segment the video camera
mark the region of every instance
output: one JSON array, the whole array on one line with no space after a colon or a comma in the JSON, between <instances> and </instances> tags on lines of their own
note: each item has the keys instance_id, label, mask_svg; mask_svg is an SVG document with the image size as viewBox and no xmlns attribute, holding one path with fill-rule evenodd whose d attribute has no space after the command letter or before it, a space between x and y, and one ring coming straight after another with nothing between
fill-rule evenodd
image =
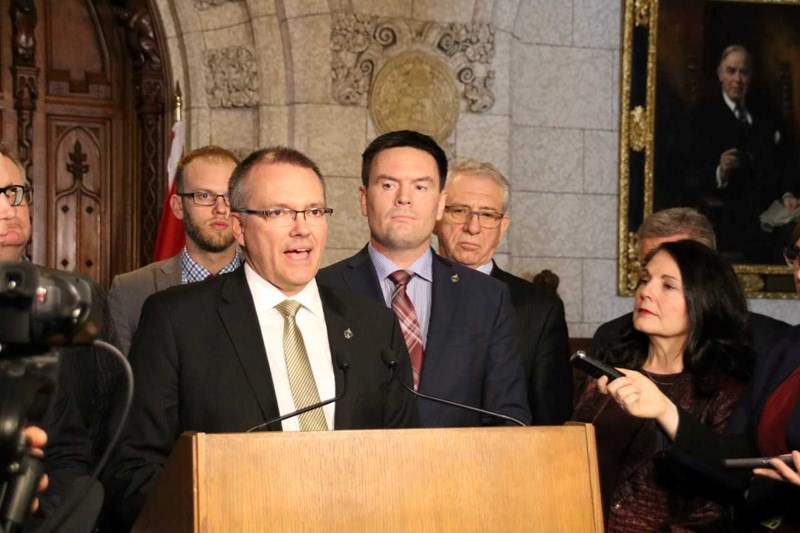
<instances>
[{"instance_id":1,"label":"video camera","mask_svg":"<svg viewBox=\"0 0 800 533\"><path fill-rule=\"evenodd\" d=\"M1 359L20 351L31 353L36 349L77 344L89 344L99 333L99 310L92 311L92 282L80 274L47 270L25 262L0 262L0 344L3 348L0 352Z\"/></svg>"},{"instance_id":2,"label":"video camera","mask_svg":"<svg viewBox=\"0 0 800 533\"><path fill-rule=\"evenodd\" d=\"M26 445L22 430L29 421L42 420L59 376L59 347L91 343L100 332L102 310L92 307L93 283L84 275L43 269L27 262L0 262L0 530L12 531L20 527L27 515L32 492L43 466L26 453Z\"/></svg>"}]
</instances>

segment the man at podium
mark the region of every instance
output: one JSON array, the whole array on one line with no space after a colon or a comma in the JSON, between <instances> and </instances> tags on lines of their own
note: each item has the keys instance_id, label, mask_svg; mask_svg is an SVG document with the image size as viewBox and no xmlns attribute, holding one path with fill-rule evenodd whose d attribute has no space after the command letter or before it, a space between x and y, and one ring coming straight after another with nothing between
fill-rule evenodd
<instances>
[{"instance_id":1,"label":"man at podium","mask_svg":"<svg viewBox=\"0 0 800 533\"><path fill-rule=\"evenodd\" d=\"M144 304L139 327L133 339L130 357L136 383L132 412L119 449L104 477L111 509L124 527L130 527L141 509L181 432L242 432L259 425L268 430L316 431L419 426L419 417L413 396L403 390L380 356L387 349L397 355L401 379L411 380L410 360L400 329L392 311L377 303L317 286L315 278L324 251L331 209L326 206L324 181L318 166L305 155L289 148L277 147L255 151L235 168L229 184L232 231L245 256L245 265L231 273L192 285L177 286L151 296ZM339 400L282 421L270 421L334 397Z\"/></svg>"}]
</instances>

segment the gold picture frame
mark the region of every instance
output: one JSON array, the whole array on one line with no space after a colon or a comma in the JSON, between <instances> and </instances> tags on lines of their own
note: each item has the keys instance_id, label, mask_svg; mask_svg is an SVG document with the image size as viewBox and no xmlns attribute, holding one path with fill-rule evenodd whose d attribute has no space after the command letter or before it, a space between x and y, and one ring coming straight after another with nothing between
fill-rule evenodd
<instances>
[{"instance_id":1,"label":"gold picture frame","mask_svg":"<svg viewBox=\"0 0 800 533\"><path fill-rule=\"evenodd\" d=\"M689 204L687 199L675 200L666 191L680 188L681 174L664 162L682 160L675 146L682 138L681 121L673 111L683 105L682 122L689 123L693 108L701 93L716 90L721 97L716 69L723 43L742 43L752 52L755 66L760 58L768 57L764 69L771 68L779 72L763 78L773 81L770 90L778 94L784 105L781 109L793 134L793 147L800 147L800 30L791 33L794 20L800 28L800 0L625 0L621 67L618 241L618 293L622 296L632 295L638 282L639 264L636 252L635 232L644 217L661 208ZM748 296L764 298L796 298L790 269L778 257L771 242L768 260L761 262L737 262L734 255L734 267ZM756 36L743 30L756 24L776 26L764 34L774 35L776 28L784 40ZM788 228L784 227L770 237L777 241L786 234ZM783 54L777 67L771 66L776 50ZM760 54L754 54L752 48L760 49ZM754 70L754 79L760 73Z\"/></svg>"}]
</instances>

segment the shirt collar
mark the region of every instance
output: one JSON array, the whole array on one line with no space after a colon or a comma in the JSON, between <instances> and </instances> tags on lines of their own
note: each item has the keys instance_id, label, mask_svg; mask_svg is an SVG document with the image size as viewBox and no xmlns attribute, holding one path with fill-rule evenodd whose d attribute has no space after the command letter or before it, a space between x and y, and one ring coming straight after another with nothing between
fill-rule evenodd
<instances>
[{"instance_id":1,"label":"shirt collar","mask_svg":"<svg viewBox=\"0 0 800 533\"><path fill-rule=\"evenodd\" d=\"M476 270L485 274L490 275L494 267L494 263L492 259L489 260L489 261L477 267Z\"/></svg>"},{"instance_id":2,"label":"shirt collar","mask_svg":"<svg viewBox=\"0 0 800 533\"><path fill-rule=\"evenodd\" d=\"M312 279L303 289L293 296L287 296L274 285L260 276L256 271L251 268L249 264L245 263L244 269L247 282L254 300L258 308L265 310L274 308L277 305L285 300L294 300L300 303L302 307L306 309L316 316L320 318L324 319L324 313L322 303L317 284L315 279Z\"/></svg>"},{"instance_id":3,"label":"shirt collar","mask_svg":"<svg viewBox=\"0 0 800 533\"><path fill-rule=\"evenodd\" d=\"M197 282L207 279L212 274L205 267L201 265L192 258L185 247L181 250L181 261L182 271L181 278L182 284ZM242 259L237 246L234 256L231 261L220 270L217 274L219 275L229 273L237 269L242 264Z\"/></svg>"},{"instance_id":4,"label":"shirt collar","mask_svg":"<svg viewBox=\"0 0 800 533\"><path fill-rule=\"evenodd\" d=\"M368 252L375 268L379 280L382 281L389 277L389 275L398 270L403 270L392 261L378 251L369 242L368 247ZM424 279L425 281L432 282L432 261L433 257L431 249L428 247L422 255L407 268L405 270L412 273L417 277Z\"/></svg>"},{"instance_id":5,"label":"shirt collar","mask_svg":"<svg viewBox=\"0 0 800 533\"><path fill-rule=\"evenodd\" d=\"M723 90L722 92L723 100L724 100L727 106L731 111L735 113L735 110L737 105ZM743 101L742 103L742 107L746 110L746 106Z\"/></svg>"}]
</instances>

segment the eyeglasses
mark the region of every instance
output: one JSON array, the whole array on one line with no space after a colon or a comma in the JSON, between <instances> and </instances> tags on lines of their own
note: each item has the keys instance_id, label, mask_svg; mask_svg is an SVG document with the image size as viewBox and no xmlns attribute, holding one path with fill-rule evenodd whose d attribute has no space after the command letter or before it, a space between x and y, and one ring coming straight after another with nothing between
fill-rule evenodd
<instances>
[{"instance_id":1,"label":"eyeglasses","mask_svg":"<svg viewBox=\"0 0 800 533\"><path fill-rule=\"evenodd\" d=\"M11 185L0 188L0 193L5 194L11 206L20 206L22 203L31 204L32 200L32 188L19 185Z\"/></svg>"},{"instance_id":2,"label":"eyeglasses","mask_svg":"<svg viewBox=\"0 0 800 533\"><path fill-rule=\"evenodd\" d=\"M216 204L218 198L222 197L226 206L230 205L228 194L217 194L207 191L194 191L196 192L175 193L179 196L185 198L191 197L194 204L201 206L212 206Z\"/></svg>"},{"instance_id":3,"label":"eyeglasses","mask_svg":"<svg viewBox=\"0 0 800 533\"><path fill-rule=\"evenodd\" d=\"M783 255L787 265L793 268L797 265L798 259L800 256L800 249L796 246L790 246L783 249Z\"/></svg>"},{"instance_id":4,"label":"eyeglasses","mask_svg":"<svg viewBox=\"0 0 800 533\"><path fill-rule=\"evenodd\" d=\"M306 223L312 226L317 226L324 225L327 221L327 216L332 215L334 209L326 207L316 207L303 210L298 210L287 208L279 208L263 210L245 209L236 209L235 212L239 213L256 215L262 218L270 225L276 227L287 227L292 225L296 220L298 214L302 213Z\"/></svg>"},{"instance_id":5,"label":"eyeglasses","mask_svg":"<svg viewBox=\"0 0 800 533\"><path fill-rule=\"evenodd\" d=\"M471 220L472 216L477 216L479 221L480 226L486 229L494 229L498 227L504 217L504 213L500 213L488 211L474 211L465 206L445 206L445 215L447 220L452 223L461 224L467 223Z\"/></svg>"}]
</instances>

